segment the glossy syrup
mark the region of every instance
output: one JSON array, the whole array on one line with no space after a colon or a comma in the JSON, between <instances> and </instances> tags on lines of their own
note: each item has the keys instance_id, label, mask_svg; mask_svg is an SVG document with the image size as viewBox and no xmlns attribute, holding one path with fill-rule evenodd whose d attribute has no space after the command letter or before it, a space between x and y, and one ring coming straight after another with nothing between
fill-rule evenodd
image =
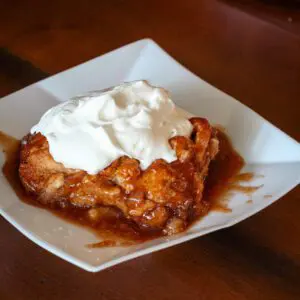
<instances>
[{"instance_id":1,"label":"glossy syrup","mask_svg":"<svg viewBox=\"0 0 300 300\"><path fill-rule=\"evenodd\" d=\"M40 204L32 195L28 195L22 186L18 175L19 157L20 141L0 131L0 145L5 155L5 162L2 169L4 175L15 192L20 199L28 204L47 209L56 215L70 222L89 228L99 236L104 241L94 244L88 245L88 247L93 247L124 246L154 238L162 234L161 232L149 231L144 232L138 229L135 225L124 218L118 211L111 208L103 208L103 216L100 221L94 222L88 217L90 209L72 208L46 207ZM237 191L249 195L259 187L241 185L240 182L248 182L252 180L254 175L251 173L239 173L244 165L244 160L234 149L227 135L221 131L217 131L220 144L220 150L215 160L211 162L203 196L206 201L211 204L211 210L216 210L226 212L231 211L227 206L227 201L232 192ZM193 223L198 220L194 220Z\"/></svg>"}]
</instances>

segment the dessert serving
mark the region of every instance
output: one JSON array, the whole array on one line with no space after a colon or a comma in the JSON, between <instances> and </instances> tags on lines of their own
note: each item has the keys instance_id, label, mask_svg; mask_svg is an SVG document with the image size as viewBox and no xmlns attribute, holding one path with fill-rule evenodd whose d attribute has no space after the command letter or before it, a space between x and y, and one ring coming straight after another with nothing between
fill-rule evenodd
<instances>
[{"instance_id":1,"label":"dessert serving","mask_svg":"<svg viewBox=\"0 0 300 300\"><path fill-rule=\"evenodd\" d=\"M154 87L145 81L138 81L131 83L127 83L105 91L90 93L81 97L77 97L50 109L22 140L21 144L19 174L22 183L27 192L35 196L35 200L47 206L65 208L75 207L85 210L88 217L94 222L103 217L103 207L110 208L127 220L138 230L160 232L167 235L183 231L193 219L207 213L210 205L202 196L210 163L218 152L218 141L215 130L206 119L198 118L187 119L178 112L167 91L161 88Z\"/></svg>"},{"instance_id":2,"label":"dessert serving","mask_svg":"<svg viewBox=\"0 0 300 300\"><path fill-rule=\"evenodd\" d=\"M3 217L28 238L50 252L86 270L95 272L129 259L178 244L217 230L231 226L247 218L271 204L299 183L299 144L240 102L217 89L180 65L151 40L137 42L32 85L0 100L0 151L1 174L0 179L0 212ZM146 78L171 90L171 94L144 81L121 83L131 79ZM101 90L114 84L121 85L105 90ZM170 98L185 110L175 106ZM83 92L82 96L69 99Z\"/></svg>"}]
</instances>

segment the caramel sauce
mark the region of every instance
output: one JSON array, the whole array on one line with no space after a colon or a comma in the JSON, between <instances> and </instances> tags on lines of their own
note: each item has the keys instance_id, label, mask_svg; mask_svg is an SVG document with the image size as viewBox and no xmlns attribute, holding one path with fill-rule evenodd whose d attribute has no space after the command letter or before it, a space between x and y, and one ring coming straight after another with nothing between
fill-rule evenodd
<instances>
[{"instance_id":1,"label":"caramel sauce","mask_svg":"<svg viewBox=\"0 0 300 300\"><path fill-rule=\"evenodd\" d=\"M103 247L126 246L141 242L160 236L162 232L152 231L140 231L135 224L124 218L120 212L113 208L107 207L92 209L86 209L70 207L46 207L35 200L34 196L27 194L21 184L18 173L20 141L0 131L0 144L5 155L5 162L2 169L4 175L19 198L25 203L49 210L56 215L70 222L92 229L103 241L93 244L87 245L88 248ZM229 139L226 134L219 130L218 133L220 151L214 161L211 162L206 180L203 197L206 202L211 204L211 209L226 212L232 211L227 206L228 197L234 191L250 194L260 187L244 186L240 185L241 182L247 182L253 179L253 173L239 173L244 164L244 160L233 148ZM102 215L94 222L90 215L94 213Z\"/></svg>"},{"instance_id":2,"label":"caramel sauce","mask_svg":"<svg viewBox=\"0 0 300 300\"><path fill-rule=\"evenodd\" d=\"M251 181L254 177L254 174L250 172L246 173L241 173L235 176L234 175L234 180L236 183L239 182Z\"/></svg>"},{"instance_id":3,"label":"caramel sauce","mask_svg":"<svg viewBox=\"0 0 300 300\"><path fill-rule=\"evenodd\" d=\"M2 146L2 150L5 156L5 162L2 168L3 173L6 178L13 189L21 200L23 200L26 194L23 188L22 188L18 174L19 156L20 145L20 141L0 131L0 145Z\"/></svg>"},{"instance_id":4,"label":"caramel sauce","mask_svg":"<svg viewBox=\"0 0 300 300\"><path fill-rule=\"evenodd\" d=\"M130 246L136 244L132 241L120 241L122 242L115 240L106 240L96 243L88 244L87 247L90 248L94 248L109 247Z\"/></svg>"},{"instance_id":5,"label":"caramel sauce","mask_svg":"<svg viewBox=\"0 0 300 300\"><path fill-rule=\"evenodd\" d=\"M252 173L240 173L241 170L245 163L244 160L233 147L229 138L221 129L218 130L219 148L219 152L216 158L210 163L209 170L205 185L203 198L211 204L211 210L223 212L231 212L231 209L227 206L229 198L231 197L234 192L239 192L250 195L262 186L249 186L241 185L241 183L250 182L256 176Z\"/></svg>"}]
</instances>

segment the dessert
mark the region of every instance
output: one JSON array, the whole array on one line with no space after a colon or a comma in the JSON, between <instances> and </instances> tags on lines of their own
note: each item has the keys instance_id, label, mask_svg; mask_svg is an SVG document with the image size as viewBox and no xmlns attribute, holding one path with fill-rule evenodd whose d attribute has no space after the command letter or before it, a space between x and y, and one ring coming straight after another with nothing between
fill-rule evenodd
<instances>
[{"instance_id":1,"label":"dessert","mask_svg":"<svg viewBox=\"0 0 300 300\"><path fill-rule=\"evenodd\" d=\"M198 118L188 119L178 112L168 93L164 89L154 87L145 81L136 81L103 91L90 93L83 96L74 98L55 107L46 112L39 122L21 142L19 174L22 183L27 192L35 196L35 200L47 206L72 207L88 209L88 215L93 221L100 217L104 207L116 209L122 216L131 222L141 230L154 230L170 235L184 230L195 217L206 214L210 205L202 196L210 163L218 152L218 141L215 130L206 119Z\"/></svg>"}]
</instances>

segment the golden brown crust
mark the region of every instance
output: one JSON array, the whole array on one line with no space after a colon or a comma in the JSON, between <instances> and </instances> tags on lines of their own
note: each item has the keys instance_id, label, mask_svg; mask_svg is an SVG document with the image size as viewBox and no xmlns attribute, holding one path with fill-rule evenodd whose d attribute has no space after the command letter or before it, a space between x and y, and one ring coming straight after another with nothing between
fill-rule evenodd
<instances>
[{"instance_id":1,"label":"golden brown crust","mask_svg":"<svg viewBox=\"0 0 300 300\"><path fill-rule=\"evenodd\" d=\"M170 139L170 145L175 151L178 159L170 164L161 159L154 161L144 172L140 169L138 161L125 156L116 160L107 168L95 175L90 175L83 171L67 168L60 163L55 162L49 152L49 146L45 137L40 134L28 135L23 139L21 148L19 174L23 185L27 191L37 196L37 200L48 205L72 205L78 207L93 208L101 206L110 206L117 207L126 218L133 221L142 228L147 228L163 230L168 235L182 230L186 227L191 216L204 214L208 210L209 204L202 200L204 184L210 162L218 152L218 142L214 130L206 120L201 118L192 118L193 133L191 138L179 136Z\"/></svg>"}]
</instances>

